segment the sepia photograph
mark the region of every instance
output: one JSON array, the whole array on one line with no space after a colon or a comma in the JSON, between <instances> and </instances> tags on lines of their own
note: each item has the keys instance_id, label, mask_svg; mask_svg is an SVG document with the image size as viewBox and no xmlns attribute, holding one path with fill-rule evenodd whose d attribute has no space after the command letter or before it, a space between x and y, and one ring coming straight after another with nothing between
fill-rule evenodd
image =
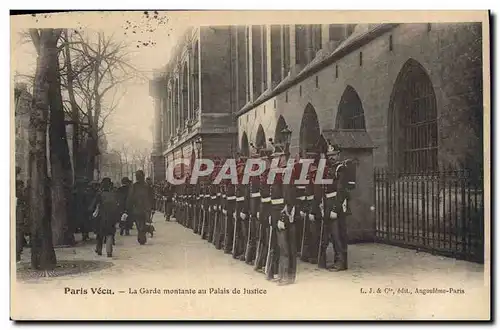
<instances>
[{"instance_id":1,"label":"sepia photograph","mask_svg":"<svg viewBox=\"0 0 500 330\"><path fill-rule=\"evenodd\" d=\"M485 321L491 320L490 131L490 15L488 11L143 11L82 11L48 12L10 11L11 87L10 316L13 321L53 320L324 321L442 320Z\"/></svg>"}]
</instances>

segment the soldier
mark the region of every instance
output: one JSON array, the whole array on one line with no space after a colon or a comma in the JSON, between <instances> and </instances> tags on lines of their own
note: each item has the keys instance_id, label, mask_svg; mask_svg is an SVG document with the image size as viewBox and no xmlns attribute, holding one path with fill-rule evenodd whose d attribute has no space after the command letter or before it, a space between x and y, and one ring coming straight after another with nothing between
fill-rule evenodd
<instances>
[{"instance_id":1,"label":"soldier","mask_svg":"<svg viewBox=\"0 0 500 330\"><path fill-rule=\"evenodd\" d=\"M268 240L267 245L268 249L267 254L265 271L266 277L269 280L273 279L278 272L279 260L279 252L280 252L277 239L277 231L278 221L280 220L281 212L284 208L283 187L283 174L279 172L275 174L273 182L271 182L270 190L271 196L270 220L268 227ZM284 154L282 147L279 145L274 145L274 151L271 157L279 160L278 167L282 168L282 157Z\"/></svg>"},{"instance_id":2,"label":"soldier","mask_svg":"<svg viewBox=\"0 0 500 330\"><path fill-rule=\"evenodd\" d=\"M224 243L224 253L231 254L233 249L234 232L234 228L235 222L234 215L236 207L236 184L232 183L231 179L225 179L226 195L226 205L224 215L225 213L225 220Z\"/></svg>"},{"instance_id":3,"label":"soldier","mask_svg":"<svg viewBox=\"0 0 500 330\"><path fill-rule=\"evenodd\" d=\"M243 261L245 260L245 251L247 243L248 219L249 219L248 213L248 185L243 183L243 179L245 168L246 158L240 154L237 165L237 174L238 182L235 193L236 197L236 202L234 216L235 221L233 239L233 258Z\"/></svg>"},{"instance_id":4,"label":"soldier","mask_svg":"<svg viewBox=\"0 0 500 330\"><path fill-rule=\"evenodd\" d=\"M347 256L348 242L346 218L350 213L349 198L350 200L350 190L355 188L355 179L352 170L351 170L354 165L352 160L348 159L334 165L335 171L333 175L335 179L334 184L334 188L337 193L333 201L333 210L329 212L332 220L331 231L335 253L334 254L334 264L331 270L334 271L343 271L348 269L348 260ZM336 160L337 154L332 146L330 145L332 162Z\"/></svg>"},{"instance_id":5,"label":"soldier","mask_svg":"<svg viewBox=\"0 0 500 330\"><path fill-rule=\"evenodd\" d=\"M316 221L320 219L319 207L321 200L321 195L315 196L316 189L315 178L317 170L318 158L319 154L312 152L308 152L306 155L308 159L314 159L315 162L309 167L307 178L308 183L305 190L305 205L303 213L304 221L303 232L301 246L301 260L307 262L317 264L317 255L319 247L319 227Z\"/></svg>"},{"instance_id":6,"label":"soldier","mask_svg":"<svg viewBox=\"0 0 500 330\"><path fill-rule=\"evenodd\" d=\"M258 213L259 223L258 239L255 262L254 265L254 270L259 271L265 266L268 249L268 243L270 231L269 228L271 205L271 195L270 186L267 181L269 173L271 155L274 151L270 148L266 148L261 150L260 154L262 159L266 162L266 168L260 176L260 181L259 186L261 198L260 208Z\"/></svg>"},{"instance_id":7,"label":"soldier","mask_svg":"<svg viewBox=\"0 0 500 330\"><path fill-rule=\"evenodd\" d=\"M192 229L193 229L193 221L191 205L191 199L192 191L194 187L193 186L190 182L190 175L186 175L186 180L184 197L185 219L186 227Z\"/></svg>"},{"instance_id":8,"label":"soldier","mask_svg":"<svg viewBox=\"0 0 500 330\"><path fill-rule=\"evenodd\" d=\"M301 246L302 238L304 231L305 218L306 204L306 185L301 183L295 183L295 181L291 183L293 183L295 187L295 217L296 221L295 225L296 239L297 244L296 245L296 254L298 253L300 256L301 250ZM303 166L309 166L301 164L299 155L297 155L295 162L294 169L294 173L298 174L298 178L300 178L300 174L302 170Z\"/></svg>"},{"instance_id":9,"label":"soldier","mask_svg":"<svg viewBox=\"0 0 500 330\"><path fill-rule=\"evenodd\" d=\"M201 184L202 186L200 196L200 204L199 206L200 210L201 226L200 232L202 239L208 239L209 235L209 214L208 210L210 199L210 188L208 178L204 178Z\"/></svg>"},{"instance_id":10,"label":"soldier","mask_svg":"<svg viewBox=\"0 0 500 330\"><path fill-rule=\"evenodd\" d=\"M295 283L296 273L296 262L297 246L296 219L298 218L296 210L297 192L296 186L294 182L300 178L301 166L297 159L294 164L292 172L290 176L290 182L284 182L283 187L283 193L285 205L283 209L280 213L280 218L277 227L277 231L279 250L279 268L278 272L279 276L279 285L286 285Z\"/></svg>"},{"instance_id":11,"label":"soldier","mask_svg":"<svg viewBox=\"0 0 500 330\"><path fill-rule=\"evenodd\" d=\"M207 240L210 242L214 242L214 232L216 217L216 212L217 186L213 183L215 179L218 172L218 168L219 164L214 161L214 169L209 178L208 188L209 186L207 205L208 232L208 236Z\"/></svg>"},{"instance_id":12,"label":"soldier","mask_svg":"<svg viewBox=\"0 0 500 330\"><path fill-rule=\"evenodd\" d=\"M222 181L214 186L216 186L216 197L214 205L216 210L215 214L214 237L214 244L217 250L221 250L224 238L224 213L226 201L225 186L224 182ZM222 160L220 166L219 164L218 173L222 167Z\"/></svg>"},{"instance_id":13,"label":"soldier","mask_svg":"<svg viewBox=\"0 0 500 330\"><path fill-rule=\"evenodd\" d=\"M259 183L260 185L260 178L257 176L251 176L249 182L249 216L248 223L247 240L247 244L245 256L245 260L247 264L252 264L255 258L255 253L258 236L259 222L258 217L260 206L261 199L260 190ZM251 158L260 158L259 149L252 145L254 152ZM251 169L255 172L258 168L258 165L254 164Z\"/></svg>"},{"instance_id":14,"label":"soldier","mask_svg":"<svg viewBox=\"0 0 500 330\"><path fill-rule=\"evenodd\" d=\"M171 184L167 181L163 184L163 189L162 193L165 206L164 205L165 212L164 214L166 222L171 220L173 205L172 206L173 200L173 192Z\"/></svg>"}]
</instances>

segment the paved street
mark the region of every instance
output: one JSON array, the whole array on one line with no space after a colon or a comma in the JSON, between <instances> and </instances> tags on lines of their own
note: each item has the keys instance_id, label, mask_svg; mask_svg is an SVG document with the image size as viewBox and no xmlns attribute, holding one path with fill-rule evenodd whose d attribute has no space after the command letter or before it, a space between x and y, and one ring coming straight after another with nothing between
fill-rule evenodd
<instances>
[{"instance_id":1,"label":"paved street","mask_svg":"<svg viewBox=\"0 0 500 330\"><path fill-rule=\"evenodd\" d=\"M117 237L112 267L99 271L76 275L25 282L18 281L13 287L13 319L29 314L34 319L52 319L67 314L67 318L174 319L368 319L431 318L438 314L441 318L486 318L488 314L488 290L483 285L483 266L475 264L394 247L376 244L350 245L349 250L350 270L345 272L333 273L317 269L311 264L299 263L296 285L279 287L274 283L266 281L263 274L254 272L251 267L224 254L189 230L174 222L165 222L161 213L154 216L156 234L145 246L138 245L135 236ZM111 260L95 255L93 243L73 248L57 249L58 260ZM458 293L417 294L417 289L456 288ZM129 294L129 290L142 288L158 289L162 294ZM94 296L91 291L94 286L113 290L113 295ZM88 294L65 294L65 288L87 289ZM172 294L174 289L193 289L196 294ZM381 288L381 294L361 294L360 289L367 290ZM260 294L243 294L244 289L260 289ZM210 289L229 290L230 294L216 294ZM397 293L397 288L407 288L411 293ZM23 261L29 260L29 251L25 251ZM233 288L239 289L241 294L232 294ZM205 294L198 289L208 289Z\"/></svg>"}]
</instances>

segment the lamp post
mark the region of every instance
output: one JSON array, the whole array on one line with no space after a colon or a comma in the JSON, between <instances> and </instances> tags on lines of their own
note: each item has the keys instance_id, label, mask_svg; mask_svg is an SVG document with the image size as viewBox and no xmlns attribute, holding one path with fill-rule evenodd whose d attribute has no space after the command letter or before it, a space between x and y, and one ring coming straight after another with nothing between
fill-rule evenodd
<instances>
[{"instance_id":1,"label":"lamp post","mask_svg":"<svg viewBox=\"0 0 500 330\"><path fill-rule=\"evenodd\" d=\"M292 131L286 126L281 132L285 145L285 150L284 150L287 160L290 154L290 149L289 151L290 146Z\"/></svg>"},{"instance_id":2,"label":"lamp post","mask_svg":"<svg viewBox=\"0 0 500 330\"><path fill-rule=\"evenodd\" d=\"M201 154L202 142L201 136L200 138L198 138L195 142L197 153L197 158L200 158Z\"/></svg>"}]
</instances>

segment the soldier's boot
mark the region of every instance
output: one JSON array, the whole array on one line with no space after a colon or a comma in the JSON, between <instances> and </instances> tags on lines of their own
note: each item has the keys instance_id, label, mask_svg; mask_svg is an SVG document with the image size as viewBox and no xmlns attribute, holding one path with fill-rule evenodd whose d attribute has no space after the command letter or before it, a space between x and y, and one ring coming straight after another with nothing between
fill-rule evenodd
<instances>
[{"instance_id":1,"label":"soldier's boot","mask_svg":"<svg viewBox=\"0 0 500 330\"><path fill-rule=\"evenodd\" d=\"M251 217L249 220L248 227L246 244L245 253L245 262L250 265L254 263L253 262L255 257L255 241L254 237L255 237L255 229L254 223L251 222L253 221L257 221Z\"/></svg>"},{"instance_id":2,"label":"soldier's boot","mask_svg":"<svg viewBox=\"0 0 500 330\"><path fill-rule=\"evenodd\" d=\"M217 218L216 218L215 222L213 238L213 244L214 244L216 249L219 250L221 249L220 229L221 225L221 219L219 215L216 215Z\"/></svg>"},{"instance_id":3,"label":"soldier's boot","mask_svg":"<svg viewBox=\"0 0 500 330\"><path fill-rule=\"evenodd\" d=\"M261 271L261 270L264 265L266 255L267 251L265 241L267 239L265 233L265 229L264 229L262 224L258 224L258 238L256 248L256 254L254 264L254 270L257 271Z\"/></svg>"},{"instance_id":4,"label":"soldier's boot","mask_svg":"<svg viewBox=\"0 0 500 330\"><path fill-rule=\"evenodd\" d=\"M245 261L247 252L246 254L247 242L247 234L248 232L247 227L247 223L241 223L240 226L240 237L238 247L239 245L239 254L240 252L239 260L241 261Z\"/></svg>"},{"instance_id":5,"label":"soldier's boot","mask_svg":"<svg viewBox=\"0 0 500 330\"><path fill-rule=\"evenodd\" d=\"M348 269L347 264L347 253L343 253L341 254L337 254L337 257L335 262L331 270L332 271L344 271Z\"/></svg>"},{"instance_id":6,"label":"soldier's boot","mask_svg":"<svg viewBox=\"0 0 500 330\"><path fill-rule=\"evenodd\" d=\"M324 247L323 246L320 250L318 258L318 268L322 269L326 269L327 268L326 251L327 249Z\"/></svg>"}]
</instances>

